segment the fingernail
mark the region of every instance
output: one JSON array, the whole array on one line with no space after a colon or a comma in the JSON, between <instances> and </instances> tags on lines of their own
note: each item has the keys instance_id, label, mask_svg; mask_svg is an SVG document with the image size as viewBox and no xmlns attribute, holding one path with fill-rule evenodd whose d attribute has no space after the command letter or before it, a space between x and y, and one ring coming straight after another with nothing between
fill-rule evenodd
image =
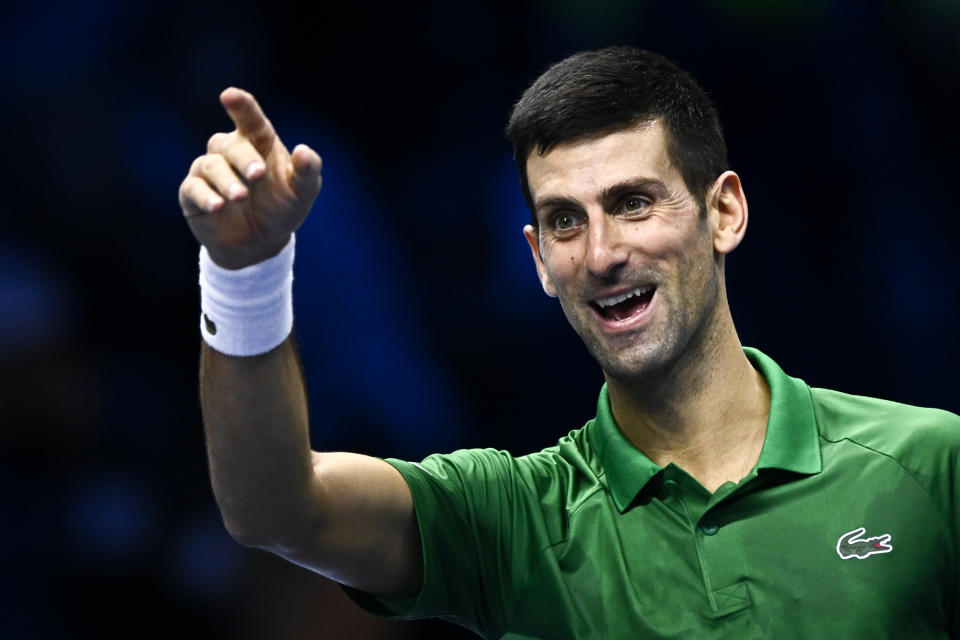
<instances>
[{"instance_id":1,"label":"fingernail","mask_svg":"<svg viewBox=\"0 0 960 640\"><path fill-rule=\"evenodd\" d=\"M246 189L239 183L233 183L228 189L227 195L229 199L233 200L237 200L243 197L246 193Z\"/></svg>"},{"instance_id":2,"label":"fingernail","mask_svg":"<svg viewBox=\"0 0 960 640\"><path fill-rule=\"evenodd\" d=\"M252 179L256 177L265 170L264 165L258 161L254 161L249 164L245 172L245 174L248 179Z\"/></svg>"},{"instance_id":3,"label":"fingernail","mask_svg":"<svg viewBox=\"0 0 960 640\"><path fill-rule=\"evenodd\" d=\"M210 195L207 200L206 207L208 211L214 211L225 202L220 196L216 195Z\"/></svg>"}]
</instances>

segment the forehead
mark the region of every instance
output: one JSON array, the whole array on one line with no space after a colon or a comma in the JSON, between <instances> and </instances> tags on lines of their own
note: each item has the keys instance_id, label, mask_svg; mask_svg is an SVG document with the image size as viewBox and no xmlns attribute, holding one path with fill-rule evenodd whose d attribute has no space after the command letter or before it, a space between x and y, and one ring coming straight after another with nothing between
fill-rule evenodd
<instances>
[{"instance_id":1,"label":"forehead","mask_svg":"<svg viewBox=\"0 0 960 640\"><path fill-rule=\"evenodd\" d=\"M529 187L535 203L545 198L564 197L587 201L610 185L638 179L659 180L669 186L683 185L682 176L670 160L667 150L666 131L659 120L610 133L558 144L541 156L535 149L528 157L526 166Z\"/></svg>"}]
</instances>

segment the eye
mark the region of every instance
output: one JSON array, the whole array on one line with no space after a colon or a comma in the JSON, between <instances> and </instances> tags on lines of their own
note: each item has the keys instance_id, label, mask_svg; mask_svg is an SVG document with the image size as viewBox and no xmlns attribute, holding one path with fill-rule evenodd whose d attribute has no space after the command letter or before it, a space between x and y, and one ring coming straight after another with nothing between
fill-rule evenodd
<instances>
[{"instance_id":1,"label":"eye","mask_svg":"<svg viewBox=\"0 0 960 640\"><path fill-rule=\"evenodd\" d=\"M636 213L641 211L650 205L650 201L645 197L637 195L631 195L624 199L621 207L624 213Z\"/></svg>"},{"instance_id":2,"label":"eye","mask_svg":"<svg viewBox=\"0 0 960 640\"><path fill-rule=\"evenodd\" d=\"M568 213L558 213L552 217L551 222L554 229L560 231L566 231L575 227L576 223L576 218L572 215Z\"/></svg>"}]
</instances>

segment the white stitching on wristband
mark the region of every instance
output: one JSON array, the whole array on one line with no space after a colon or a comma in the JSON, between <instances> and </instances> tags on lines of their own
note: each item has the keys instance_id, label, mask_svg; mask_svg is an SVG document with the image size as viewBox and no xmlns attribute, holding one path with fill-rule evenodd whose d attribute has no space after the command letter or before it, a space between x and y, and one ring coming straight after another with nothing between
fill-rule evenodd
<instances>
[{"instance_id":1,"label":"white stitching on wristband","mask_svg":"<svg viewBox=\"0 0 960 640\"><path fill-rule=\"evenodd\" d=\"M201 301L200 327L203 338L212 348L227 355L248 356L262 354L281 344L291 332L293 321L292 290L295 238L292 233L290 241L276 256L250 266L235 270L226 269L213 262L205 247L201 247L199 256Z\"/></svg>"}]
</instances>

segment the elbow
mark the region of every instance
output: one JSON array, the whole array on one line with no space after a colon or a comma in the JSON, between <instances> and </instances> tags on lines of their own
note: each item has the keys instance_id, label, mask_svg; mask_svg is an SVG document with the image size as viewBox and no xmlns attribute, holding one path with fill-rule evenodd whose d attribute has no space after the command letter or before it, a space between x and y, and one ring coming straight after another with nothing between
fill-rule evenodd
<instances>
[{"instance_id":1,"label":"elbow","mask_svg":"<svg viewBox=\"0 0 960 640\"><path fill-rule=\"evenodd\" d=\"M245 547L252 548L261 548L268 546L267 537L261 533L250 527L229 518L223 516L223 522L227 532L234 541Z\"/></svg>"},{"instance_id":2,"label":"elbow","mask_svg":"<svg viewBox=\"0 0 960 640\"><path fill-rule=\"evenodd\" d=\"M236 492L227 496L215 493L217 505L226 530L231 537L242 546L261 549L275 553L281 553L298 547L311 537L317 526L318 516L321 511L310 495L287 490L262 493L255 496L243 495L238 498Z\"/></svg>"},{"instance_id":3,"label":"elbow","mask_svg":"<svg viewBox=\"0 0 960 640\"><path fill-rule=\"evenodd\" d=\"M300 535L302 528L298 527L256 526L238 521L227 517L223 517L223 522L228 533L234 541L245 547L263 550L281 555L285 555L298 547L304 541L304 536Z\"/></svg>"}]
</instances>

